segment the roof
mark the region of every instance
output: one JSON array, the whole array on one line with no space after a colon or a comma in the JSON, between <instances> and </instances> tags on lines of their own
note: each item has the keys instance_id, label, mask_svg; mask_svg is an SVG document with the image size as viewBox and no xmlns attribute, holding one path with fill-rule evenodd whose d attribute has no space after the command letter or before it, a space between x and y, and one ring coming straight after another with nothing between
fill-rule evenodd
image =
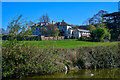
<instances>
[{"instance_id":1,"label":"roof","mask_svg":"<svg viewBox=\"0 0 120 80\"><path fill-rule=\"evenodd\" d=\"M65 25L70 26L71 26L71 25L65 22L64 21L63 19L62 22L57 22L55 23L59 26L67 26Z\"/></svg>"},{"instance_id":2,"label":"roof","mask_svg":"<svg viewBox=\"0 0 120 80\"><path fill-rule=\"evenodd\" d=\"M79 29L76 30L84 32L89 32L89 30Z\"/></svg>"},{"instance_id":3,"label":"roof","mask_svg":"<svg viewBox=\"0 0 120 80\"><path fill-rule=\"evenodd\" d=\"M71 26L71 25L65 22L61 22L60 26L61 25L62 26L66 25Z\"/></svg>"},{"instance_id":4,"label":"roof","mask_svg":"<svg viewBox=\"0 0 120 80\"><path fill-rule=\"evenodd\" d=\"M55 24L51 24L49 21L48 23L42 22L35 24L35 27L41 26L42 27L48 25L52 26L50 25L58 26L67 26L65 25L71 26L71 25L63 21L61 22L56 22Z\"/></svg>"},{"instance_id":5,"label":"roof","mask_svg":"<svg viewBox=\"0 0 120 80\"><path fill-rule=\"evenodd\" d=\"M57 24L47 24L49 25L45 25L48 26L57 26Z\"/></svg>"},{"instance_id":6,"label":"roof","mask_svg":"<svg viewBox=\"0 0 120 80\"><path fill-rule=\"evenodd\" d=\"M72 30L82 32L89 32L89 30L80 29L76 29L70 28Z\"/></svg>"}]
</instances>

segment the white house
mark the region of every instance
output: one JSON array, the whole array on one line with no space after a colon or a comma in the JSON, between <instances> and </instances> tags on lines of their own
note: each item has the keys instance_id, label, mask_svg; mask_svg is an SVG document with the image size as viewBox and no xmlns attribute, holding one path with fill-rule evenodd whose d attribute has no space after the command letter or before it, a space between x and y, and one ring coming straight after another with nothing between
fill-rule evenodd
<instances>
[{"instance_id":1,"label":"white house","mask_svg":"<svg viewBox=\"0 0 120 80\"><path fill-rule=\"evenodd\" d=\"M84 36L89 37L90 35L90 34L89 30L79 29L77 29L69 28L68 33L69 38L70 37L75 36L77 38L81 38L79 37Z\"/></svg>"},{"instance_id":2,"label":"white house","mask_svg":"<svg viewBox=\"0 0 120 80\"><path fill-rule=\"evenodd\" d=\"M56 22L55 24L55 21L52 21L53 26L54 25L56 25L58 28L61 34L61 36L65 36L69 38L71 38L73 35L77 37L75 38L80 38L81 36L85 36L89 37L90 33L88 30L80 29L73 29L71 25L65 22L64 21L63 19L62 22ZM32 35L41 35L40 31L40 27L41 28L47 25L51 24L51 23L39 23L34 25L36 26L32 28Z\"/></svg>"},{"instance_id":3,"label":"white house","mask_svg":"<svg viewBox=\"0 0 120 80\"><path fill-rule=\"evenodd\" d=\"M65 22L64 21L63 19L62 22L58 22L56 23L60 32L63 32L63 36L68 36L68 32L71 27L72 29L71 25Z\"/></svg>"}]
</instances>

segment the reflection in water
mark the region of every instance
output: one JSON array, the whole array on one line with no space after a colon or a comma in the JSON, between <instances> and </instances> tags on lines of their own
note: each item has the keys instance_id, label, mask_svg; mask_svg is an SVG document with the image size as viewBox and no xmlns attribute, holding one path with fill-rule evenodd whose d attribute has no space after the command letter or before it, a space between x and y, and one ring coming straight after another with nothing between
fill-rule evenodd
<instances>
[{"instance_id":1,"label":"reflection in water","mask_svg":"<svg viewBox=\"0 0 120 80\"><path fill-rule=\"evenodd\" d=\"M31 77L27 77L20 79L22 80L26 80L28 78L34 79L35 78L120 78L120 68L115 68L113 69L83 69L75 71L71 71L67 74L64 73L64 72L52 74L50 75L39 75L41 76L35 75Z\"/></svg>"}]
</instances>

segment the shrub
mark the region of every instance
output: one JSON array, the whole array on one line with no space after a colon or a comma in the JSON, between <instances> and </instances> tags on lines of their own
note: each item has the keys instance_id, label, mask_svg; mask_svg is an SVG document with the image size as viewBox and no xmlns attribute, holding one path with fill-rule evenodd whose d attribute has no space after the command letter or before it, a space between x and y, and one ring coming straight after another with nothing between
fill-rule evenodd
<instances>
[{"instance_id":1,"label":"shrub","mask_svg":"<svg viewBox=\"0 0 120 80\"><path fill-rule=\"evenodd\" d=\"M114 45L112 46L106 46L102 47L104 46L92 47L88 47L78 48L77 51L77 55L78 59L77 57L78 60L77 61L79 60L79 57L81 61L80 62L82 62L82 58L83 59L85 59L85 63L83 60L84 64L82 65L81 64L81 63L80 63L78 62L75 63L79 63L81 67L82 66L86 65L84 66L87 68L108 68L119 67L120 65L120 53L119 55L120 51L119 53L120 50L119 45Z\"/></svg>"},{"instance_id":2,"label":"shrub","mask_svg":"<svg viewBox=\"0 0 120 80\"><path fill-rule=\"evenodd\" d=\"M27 75L32 72L33 73L35 73L41 70L42 69L41 64L34 60L36 59L32 59L31 53L32 51L30 48L22 46L15 45L14 47L3 47L2 50L3 54L2 57L2 64L3 62L2 67L3 77L17 78Z\"/></svg>"},{"instance_id":3,"label":"shrub","mask_svg":"<svg viewBox=\"0 0 120 80\"><path fill-rule=\"evenodd\" d=\"M104 39L110 40L110 36L111 36L109 32L108 33L107 29L99 27L100 28L97 28L93 30L92 31L90 36L93 42L94 41L101 41L106 40Z\"/></svg>"},{"instance_id":4,"label":"shrub","mask_svg":"<svg viewBox=\"0 0 120 80\"><path fill-rule=\"evenodd\" d=\"M41 49L30 47L25 46L27 45L19 45L17 44L11 47L7 46L6 47L2 47L2 54L3 52L2 57L2 74L3 78L18 78L31 74L40 73L38 74L48 73L52 73L60 71L63 71L64 69L64 65L62 64L57 64L56 61L60 62L58 61L61 61L57 59L58 54L56 52L53 48Z\"/></svg>"},{"instance_id":5,"label":"shrub","mask_svg":"<svg viewBox=\"0 0 120 80\"><path fill-rule=\"evenodd\" d=\"M71 38L72 39L76 39L76 36L72 35Z\"/></svg>"},{"instance_id":6,"label":"shrub","mask_svg":"<svg viewBox=\"0 0 120 80\"><path fill-rule=\"evenodd\" d=\"M79 69L84 69L85 67L85 58L84 60L81 56L74 64L73 62L74 66L78 66Z\"/></svg>"},{"instance_id":7,"label":"shrub","mask_svg":"<svg viewBox=\"0 0 120 80\"><path fill-rule=\"evenodd\" d=\"M31 36L33 35L29 36L28 35L26 36L16 35L18 36L2 36L2 39L5 40L9 40L9 42L12 37L12 41L16 39L16 40L21 41L28 40L26 41L31 41L36 40L37 41L41 40L41 36Z\"/></svg>"},{"instance_id":8,"label":"shrub","mask_svg":"<svg viewBox=\"0 0 120 80\"><path fill-rule=\"evenodd\" d=\"M68 39L68 35L67 37L66 35L64 39Z\"/></svg>"},{"instance_id":9,"label":"shrub","mask_svg":"<svg viewBox=\"0 0 120 80\"><path fill-rule=\"evenodd\" d=\"M120 67L120 44L116 45L105 46L89 47L81 47L74 49L56 49L48 47L41 49L33 47L27 46L25 44L21 45L14 43L16 41L13 41L13 44L15 45L10 46L6 46L2 47L2 68L2 74L3 78L7 77L8 78L18 78L31 74L40 73L38 74L51 73L62 71L66 70L65 69L64 65L73 66L77 66L82 69L87 68L107 68ZM8 44L9 45L12 43Z\"/></svg>"}]
</instances>

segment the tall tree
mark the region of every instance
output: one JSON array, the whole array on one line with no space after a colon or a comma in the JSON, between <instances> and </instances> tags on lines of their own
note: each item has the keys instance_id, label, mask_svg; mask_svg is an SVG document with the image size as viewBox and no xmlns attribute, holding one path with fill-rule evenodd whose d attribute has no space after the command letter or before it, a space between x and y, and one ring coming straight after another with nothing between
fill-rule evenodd
<instances>
[{"instance_id":1,"label":"tall tree","mask_svg":"<svg viewBox=\"0 0 120 80\"><path fill-rule=\"evenodd\" d=\"M107 24L107 28L110 30L111 34L111 38L114 40L118 40L118 36L120 35L120 12L116 12L108 14L107 14L102 17L106 18L105 23Z\"/></svg>"},{"instance_id":2,"label":"tall tree","mask_svg":"<svg viewBox=\"0 0 120 80\"><path fill-rule=\"evenodd\" d=\"M103 22L104 22L105 18L102 16L108 13L109 12L101 10L91 18L90 17L88 21L90 26L90 23L92 25L99 24Z\"/></svg>"}]
</instances>

